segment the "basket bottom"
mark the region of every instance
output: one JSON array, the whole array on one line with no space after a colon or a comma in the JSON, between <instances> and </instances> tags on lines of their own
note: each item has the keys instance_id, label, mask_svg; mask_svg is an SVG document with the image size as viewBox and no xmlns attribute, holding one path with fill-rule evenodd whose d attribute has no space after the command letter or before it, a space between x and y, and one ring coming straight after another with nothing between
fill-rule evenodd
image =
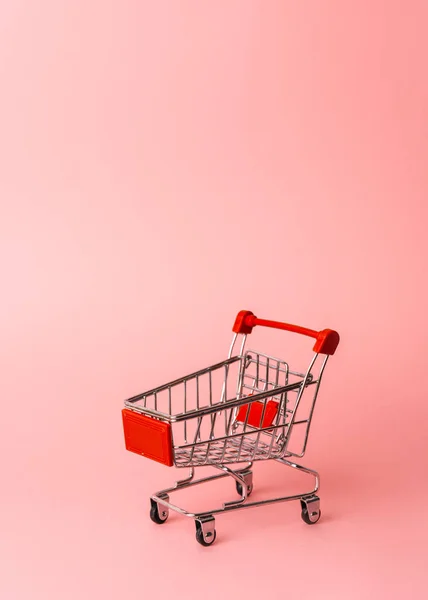
<instances>
[{"instance_id":1,"label":"basket bottom","mask_svg":"<svg viewBox=\"0 0 428 600\"><path fill-rule=\"evenodd\" d=\"M177 448L174 450L175 460L175 466L180 467L188 467L208 465L216 465L243 462L248 462L278 458L283 454L284 443L266 443L256 439L242 440L233 438L227 440L215 441L202 443L191 448Z\"/></svg>"}]
</instances>

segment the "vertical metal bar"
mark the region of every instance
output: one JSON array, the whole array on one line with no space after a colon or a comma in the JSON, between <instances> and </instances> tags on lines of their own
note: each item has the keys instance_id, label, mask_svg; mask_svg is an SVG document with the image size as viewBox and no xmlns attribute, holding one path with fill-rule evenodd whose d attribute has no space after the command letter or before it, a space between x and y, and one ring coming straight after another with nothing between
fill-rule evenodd
<instances>
[{"instance_id":1,"label":"vertical metal bar","mask_svg":"<svg viewBox=\"0 0 428 600\"><path fill-rule=\"evenodd\" d=\"M255 388L258 389L259 385L259 364L260 358L259 354L257 354L256 367L256 375L255 384Z\"/></svg>"},{"instance_id":2,"label":"vertical metal bar","mask_svg":"<svg viewBox=\"0 0 428 600\"><path fill-rule=\"evenodd\" d=\"M238 334L236 333L234 333L228 356L228 358L231 358L232 356L233 350L237 337Z\"/></svg>"},{"instance_id":3,"label":"vertical metal bar","mask_svg":"<svg viewBox=\"0 0 428 600\"><path fill-rule=\"evenodd\" d=\"M223 442L223 448L221 456L218 462L220 464L222 464L226 450L228 442L228 441L227 437Z\"/></svg>"},{"instance_id":4,"label":"vertical metal bar","mask_svg":"<svg viewBox=\"0 0 428 600\"><path fill-rule=\"evenodd\" d=\"M263 383L263 379L259 380L261 381L261 388L259 388L263 391L268 391L269 387L268 371L269 369L269 360L266 356L267 360L266 365L266 370L267 372L264 384Z\"/></svg>"},{"instance_id":5,"label":"vertical metal bar","mask_svg":"<svg viewBox=\"0 0 428 600\"><path fill-rule=\"evenodd\" d=\"M281 394L278 404L277 412L275 418L273 422L274 425L280 425L282 411L283 409L283 400L284 394ZM275 375L275 380L274 387L277 388L279 384L279 380L281 360L276 360ZM279 429L273 429L272 432L272 438L268 453L270 457L272 449L273 443L274 438L279 436Z\"/></svg>"},{"instance_id":6,"label":"vertical metal bar","mask_svg":"<svg viewBox=\"0 0 428 600\"><path fill-rule=\"evenodd\" d=\"M155 410L157 410L157 392L154 392L154 400Z\"/></svg>"},{"instance_id":7,"label":"vertical metal bar","mask_svg":"<svg viewBox=\"0 0 428 600\"><path fill-rule=\"evenodd\" d=\"M208 462L210 448L211 446L211 440L213 440L215 436L214 434L216 418L218 413L217 412L210 415L211 423L209 438L210 441L208 441L206 454L205 456L204 463ZM209 389L210 405L212 405L212 385L211 370L209 373Z\"/></svg>"},{"instance_id":8,"label":"vertical metal bar","mask_svg":"<svg viewBox=\"0 0 428 600\"><path fill-rule=\"evenodd\" d=\"M212 416L211 426L210 439L212 439L215 437L214 434L214 430L218 412L215 412Z\"/></svg>"},{"instance_id":9,"label":"vertical metal bar","mask_svg":"<svg viewBox=\"0 0 428 600\"><path fill-rule=\"evenodd\" d=\"M169 412L170 417L172 414L172 405L171 390L171 386L169 386L168 389L168 396Z\"/></svg>"},{"instance_id":10,"label":"vertical metal bar","mask_svg":"<svg viewBox=\"0 0 428 600\"><path fill-rule=\"evenodd\" d=\"M242 386L244 381L246 366L247 361L246 357L242 357L239 362L240 365L238 374L236 390L236 398L240 398L240 396L242 392Z\"/></svg>"},{"instance_id":11,"label":"vertical metal bar","mask_svg":"<svg viewBox=\"0 0 428 600\"><path fill-rule=\"evenodd\" d=\"M246 342L247 334L244 334L242 340L240 351L240 356L243 356L245 346Z\"/></svg>"},{"instance_id":12,"label":"vertical metal bar","mask_svg":"<svg viewBox=\"0 0 428 600\"><path fill-rule=\"evenodd\" d=\"M225 402L227 402L227 384L229 369L229 365L225 365L224 368L225 373L224 374L224 379L222 393L222 397L221 401L224 403Z\"/></svg>"},{"instance_id":13,"label":"vertical metal bar","mask_svg":"<svg viewBox=\"0 0 428 600\"><path fill-rule=\"evenodd\" d=\"M199 377L197 374L196 379L196 404L198 410L200 406L199 401Z\"/></svg>"},{"instance_id":14,"label":"vertical metal bar","mask_svg":"<svg viewBox=\"0 0 428 600\"><path fill-rule=\"evenodd\" d=\"M184 413L188 412L187 411L187 382L188 381L184 380ZM186 444L187 442L187 420L184 420L184 438Z\"/></svg>"},{"instance_id":15,"label":"vertical metal bar","mask_svg":"<svg viewBox=\"0 0 428 600\"><path fill-rule=\"evenodd\" d=\"M314 393L311 409L308 418L308 422L307 426L303 445L302 452L304 454L306 449L312 418L316 402L319 390L319 388L323 374L325 368L329 357L327 354L321 366L320 371L318 377L318 381L315 388Z\"/></svg>"},{"instance_id":16,"label":"vertical metal bar","mask_svg":"<svg viewBox=\"0 0 428 600\"><path fill-rule=\"evenodd\" d=\"M224 366L225 372L222 393L222 402L225 403L227 402L227 386L229 370L229 364ZM224 414L224 435L228 435L228 413L227 409L222 411ZM227 438L224 442L223 450L219 462L220 465L224 457L228 442Z\"/></svg>"},{"instance_id":17,"label":"vertical metal bar","mask_svg":"<svg viewBox=\"0 0 428 600\"><path fill-rule=\"evenodd\" d=\"M275 429L277 430L272 430L270 446L269 445L268 456L270 458L272 453L273 443L275 439L277 436L277 432L279 432L279 429ZM283 402L284 394L282 392L278 408L278 412L276 418L276 425L279 425L279 414L280 408Z\"/></svg>"},{"instance_id":18,"label":"vertical metal bar","mask_svg":"<svg viewBox=\"0 0 428 600\"><path fill-rule=\"evenodd\" d=\"M283 413L284 395L284 391L276 402L278 403L278 407L277 412L273 421L273 425L281 425L281 417ZM279 387L279 376L281 365L281 361L277 360L275 370L275 388ZM275 438L279 438L280 432L279 434L279 429L272 429L272 438L271 443L269 449L269 456L272 450L273 440Z\"/></svg>"},{"instance_id":19,"label":"vertical metal bar","mask_svg":"<svg viewBox=\"0 0 428 600\"><path fill-rule=\"evenodd\" d=\"M295 418L296 413L302 397L306 387L307 382L311 373L313 367L319 355L320 354L315 354L300 385L300 386L288 425L288 431L287 440L284 449L286 451L291 437L291 433Z\"/></svg>"},{"instance_id":20,"label":"vertical metal bar","mask_svg":"<svg viewBox=\"0 0 428 600\"><path fill-rule=\"evenodd\" d=\"M225 371L223 384L222 391L221 402L223 403L227 402L227 381L229 369L229 365L225 365L224 368ZM222 411L224 412L225 422L225 432L227 429L227 411Z\"/></svg>"},{"instance_id":21,"label":"vertical metal bar","mask_svg":"<svg viewBox=\"0 0 428 600\"><path fill-rule=\"evenodd\" d=\"M252 405L249 403L247 406L246 416L245 417L243 425L243 429L242 433L245 434L248 423L251 407ZM239 447L238 449L237 462L239 462L241 455L242 448L245 436L245 435L242 435L240 441Z\"/></svg>"},{"instance_id":22,"label":"vertical metal bar","mask_svg":"<svg viewBox=\"0 0 428 600\"><path fill-rule=\"evenodd\" d=\"M270 381L269 379L270 367L270 361L268 357L266 357L266 385L265 389L268 390Z\"/></svg>"},{"instance_id":23,"label":"vertical metal bar","mask_svg":"<svg viewBox=\"0 0 428 600\"><path fill-rule=\"evenodd\" d=\"M287 415L288 393L284 391L284 401L282 411L282 415L283 427L282 434L281 434L279 429L278 431L277 440L278 442L281 435L285 436L285 430ZM289 367L288 363L285 363L285 371L284 386L288 385L289 375ZM287 434L288 436L289 432L287 429Z\"/></svg>"},{"instance_id":24,"label":"vertical metal bar","mask_svg":"<svg viewBox=\"0 0 428 600\"><path fill-rule=\"evenodd\" d=\"M247 367L251 362L251 358L247 355L241 357L239 370L238 375L236 391L236 399L241 398L242 394L243 386L245 378L245 372ZM231 416L233 429L237 428L236 427L236 419L239 409L235 408L232 412ZM249 357L250 361L248 362Z\"/></svg>"},{"instance_id":25,"label":"vertical metal bar","mask_svg":"<svg viewBox=\"0 0 428 600\"><path fill-rule=\"evenodd\" d=\"M263 401L264 404L263 407L259 426L261 430L262 427L263 429L263 423L267 405L269 398L265 398ZM256 442L254 447L252 456L255 458L257 451L260 439L261 433L260 429L257 434Z\"/></svg>"},{"instance_id":26,"label":"vertical metal bar","mask_svg":"<svg viewBox=\"0 0 428 600\"><path fill-rule=\"evenodd\" d=\"M227 421L226 435L230 435L230 430L233 418L234 410L235 409L229 409L230 416L229 417ZM227 409L225 412L227 413Z\"/></svg>"},{"instance_id":27,"label":"vertical metal bar","mask_svg":"<svg viewBox=\"0 0 428 600\"><path fill-rule=\"evenodd\" d=\"M208 374L209 376L209 403L211 407L213 402L212 395L212 373L210 370ZM216 418L216 413L210 415L211 423L211 430L210 439L212 438L214 426Z\"/></svg>"},{"instance_id":28,"label":"vertical metal bar","mask_svg":"<svg viewBox=\"0 0 428 600\"><path fill-rule=\"evenodd\" d=\"M190 464L193 458L197 442L200 432L201 425L202 421L202 417L199 417L198 419L198 423L195 434L194 438L193 445L190 455L189 460L189 462Z\"/></svg>"}]
</instances>

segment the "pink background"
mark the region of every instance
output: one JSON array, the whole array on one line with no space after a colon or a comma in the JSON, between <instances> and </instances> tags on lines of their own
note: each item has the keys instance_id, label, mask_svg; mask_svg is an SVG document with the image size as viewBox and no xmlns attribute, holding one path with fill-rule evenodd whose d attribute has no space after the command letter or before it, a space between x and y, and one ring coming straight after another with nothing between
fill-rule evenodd
<instances>
[{"instance_id":1,"label":"pink background","mask_svg":"<svg viewBox=\"0 0 428 600\"><path fill-rule=\"evenodd\" d=\"M0 323L2 413L1 426L0 596L3 600L189 598L254 598L286 595L291 598L426 598L427 483L426 264L428 113L426 2L385 0L302 2L283 0L154 1L15 0L0 7L0 176L2 281ZM120 411L123 398L221 359L226 356L236 311L246 308L262 317L280 319L315 328L335 327L343 340L325 375L305 464L321 470L323 519L313 528L302 524L297 503L225 515L217 519L218 542L208 550L195 543L193 523L173 515L163 528L148 519L148 497L173 482L174 471L124 451ZM290 334L258 331L250 344L286 358L299 357L303 349ZM273 463L255 467L255 495L287 489L284 473ZM194 502L234 498L230 484L194 490Z\"/></svg>"}]
</instances>

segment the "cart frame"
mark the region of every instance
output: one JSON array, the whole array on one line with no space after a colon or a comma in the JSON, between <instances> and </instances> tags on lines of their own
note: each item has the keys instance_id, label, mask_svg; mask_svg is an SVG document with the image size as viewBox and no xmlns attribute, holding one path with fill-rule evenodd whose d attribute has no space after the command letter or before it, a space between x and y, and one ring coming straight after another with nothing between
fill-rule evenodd
<instances>
[{"instance_id":1,"label":"cart frame","mask_svg":"<svg viewBox=\"0 0 428 600\"><path fill-rule=\"evenodd\" d=\"M249 311L240 311L233 327L234 334L227 359L221 362L129 399L125 403L124 415L125 437L128 449L172 466L189 469L188 477L177 481L172 487L164 489L151 496L150 518L157 524L165 523L171 510L195 520L197 541L204 546L209 546L216 540L215 515L225 512L283 502L299 500L301 505L301 517L306 524L315 524L321 516L319 492L319 473L290 460L305 456L311 423L320 385L329 356L335 353L340 338L337 332L327 329L320 332L283 323L259 319ZM285 361L254 351L244 352L247 336L256 325L286 330L315 338L314 355L305 373L293 372ZM313 488L299 494L249 501L253 486L253 462L269 459L311 476L314 480ZM171 502L170 495L183 489L226 477L234 479L239 498L202 512L191 512ZM142 447L135 448L130 441L132 436L125 417L143 420ZM294 427L306 426L299 452L292 451L289 446ZM212 379L215 373L224 372L220 401L213 401ZM304 419L295 419L306 389L313 389L313 394ZM227 398L230 385L229 371L235 367L239 367L235 398ZM211 466L222 472L195 480L195 467ZM200 383L203 377L209 379L209 404L201 405ZM184 393L184 410L176 412L173 397L177 389ZM155 435L157 454L151 454L151 445L146 451L147 439ZM196 406L189 404L189 387L193 383L195 387ZM238 336L242 336L239 353L233 354ZM159 399L162 393L165 397L163 404ZM319 375L314 375L317 364ZM259 374L263 367L265 375ZM322 357L320 366L317 360Z\"/></svg>"}]
</instances>

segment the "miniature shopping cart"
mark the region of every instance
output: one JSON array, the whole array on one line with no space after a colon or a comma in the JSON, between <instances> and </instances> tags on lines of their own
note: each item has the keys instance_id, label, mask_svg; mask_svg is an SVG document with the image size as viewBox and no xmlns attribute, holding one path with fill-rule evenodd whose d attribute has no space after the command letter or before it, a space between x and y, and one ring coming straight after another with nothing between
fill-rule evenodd
<instances>
[{"instance_id":1,"label":"miniature shopping cart","mask_svg":"<svg viewBox=\"0 0 428 600\"><path fill-rule=\"evenodd\" d=\"M308 524L315 524L320 518L319 477L317 472L297 464L291 458L304 456L313 413L321 381L329 356L334 354L339 342L339 333L329 329L317 331L278 322L260 319L248 311L241 311L237 316L233 329L234 334L228 358L221 362L131 398L124 403L123 416L126 449L169 466L190 469L189 476L175 483L173 487L160 491L151 497L150 518L159 525L166 522L170 509L195 520L197 541L204 546L210 546L216 539L214 515L222 512L294 500L300 500L302 520ZM252 350L245 351L246 337L256 325L286 330L315 338L314 354L306 371L302 373L291 370L287 362ZM313 490L305 493L255 501L248 501L253 489L253 475L251 469L253 462L271 459L310 475L315 479ZM190 512L170 502L170 494L185 488L228 476L234 479L239 497L225 503L219 508L197 513ZM210 466L216 468L220 473L194 480L195 467ZM295 433L300 432L298 448L292 447ZM239 354L233 354L239 336Z\"/></svg>"}]
</instances>

